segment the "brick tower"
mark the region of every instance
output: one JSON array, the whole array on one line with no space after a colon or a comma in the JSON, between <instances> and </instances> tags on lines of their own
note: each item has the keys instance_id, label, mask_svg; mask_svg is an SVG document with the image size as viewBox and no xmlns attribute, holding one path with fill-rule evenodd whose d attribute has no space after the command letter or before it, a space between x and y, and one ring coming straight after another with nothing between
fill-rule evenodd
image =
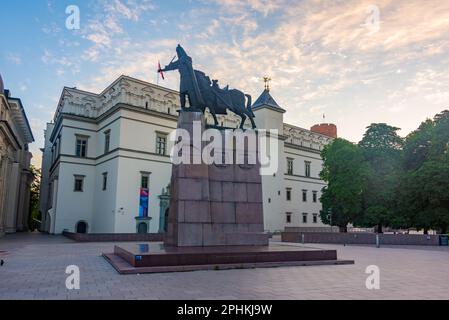
<instances>
[{"instance_id":1,"label":"brick tower","mask_svg":"<svg viewBox=\"0 0 449 320\"><path fill-rule=\"evenodd\" d=\"M337 127L335 124L321 123L323 124L318 124L313 126L311 129L311 131L317 133L328 136L333 138L337 138L338 137L337 132Z\"/></svg>"}]
</instances>

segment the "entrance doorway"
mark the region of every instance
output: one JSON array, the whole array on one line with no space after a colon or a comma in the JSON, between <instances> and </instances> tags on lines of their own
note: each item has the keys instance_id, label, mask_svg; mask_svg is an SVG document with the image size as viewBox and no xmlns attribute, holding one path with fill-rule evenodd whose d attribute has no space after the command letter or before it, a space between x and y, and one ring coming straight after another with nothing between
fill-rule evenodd
<instances>
[{"instance_id":1,"label":"entrance doorway","mask_svg":"<svg viewBox=\"0 0 449 320\"><path fill-rule=\"evenodd\" d=\"M76 233L83 234L87 233L87 229L88 227L86 222L82 221L81 221L77 223L76 229Z\"/></svg>"},{"instance_id":2,"label":"entrance doorway","mask_svg":"<svg viewBox=\"0 0 449 320\"><path fill-rule=\"evenodd\" d=\"M165 212L164 228L164 232L167 232L168 226L168 222L169 208L167 208Z\"/></svg>"},{"instance_id":3,"label":"entrance doorway","mask_svg":"<svg viewBox=\"0 0 449 320\"><path fill-rule=\"evenodd\" d=\"M138 234L144 234L148 233L148 227L147 223L143 222L142 222L138 224Z\"/></svg>"}]
</instances>

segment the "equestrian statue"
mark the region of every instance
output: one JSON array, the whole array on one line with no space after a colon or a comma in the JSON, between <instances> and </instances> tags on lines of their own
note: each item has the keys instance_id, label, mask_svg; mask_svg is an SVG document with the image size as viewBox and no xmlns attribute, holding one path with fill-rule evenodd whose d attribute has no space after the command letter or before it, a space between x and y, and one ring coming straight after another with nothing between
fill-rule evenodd
<instances>
[{"instance_id":1,"label":"equestrian statue","mask_svg":"<svg viewBox=\"0 0 449 320\"><path fill-rule=\"evenodd\" d=\"M254 121L255 116L251 109L252 101L251 96L236 89L229 89L229 86L223 89L218 86L218 80L211 80L204 72L193 69L192 58L188 56L184 49L179 44L176 49L178 60L174 61L175 57L169 65L157 72L165 72L174 70L178 70L180 74L180 97L181 109L184 111L200 111L204 113L207 107L214 118L215 126L219 125L216 114L226 115L228 109L242 118L240 128L243 129L246 119L250 119L253 129L257 127ZM188 97L190 109L186 109L186 101Z\"/></svg>"}]
</instances>

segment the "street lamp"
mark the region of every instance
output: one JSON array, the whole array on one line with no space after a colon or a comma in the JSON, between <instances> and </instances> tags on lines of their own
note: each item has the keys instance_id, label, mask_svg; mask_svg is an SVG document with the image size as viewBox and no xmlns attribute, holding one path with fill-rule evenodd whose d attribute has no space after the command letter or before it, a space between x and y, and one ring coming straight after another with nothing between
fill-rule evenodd
<instances>
[{"instance_id":1,"label":"street lamp","mask_svg":"<svg viewBox=\"0 0 449 320\"><path fill-rule=\"evenodd\" d=\"M329 208L327 212L329 213L327 215L329 222L330 220L330 224L331 232L333 231L332 218L332 210Z\"/></svg>"}]
</instances>

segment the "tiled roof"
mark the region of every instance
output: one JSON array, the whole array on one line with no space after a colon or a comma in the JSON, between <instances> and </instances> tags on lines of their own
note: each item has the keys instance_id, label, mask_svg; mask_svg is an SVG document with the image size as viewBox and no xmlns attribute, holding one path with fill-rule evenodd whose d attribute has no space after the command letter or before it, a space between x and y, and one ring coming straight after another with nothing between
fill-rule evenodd
<instances>
[{"instance_id":1,"label":"tiled roof","mask_svg":"<svg viewBox=\"0 0 449 320\"><path fill-rule=\"evenodd\" d=\"M265 89L258 99L255 102L252 107L252 109L256 109L263 106L267 106L275 109L279 109L279 111L281 111L285 112L285 110L280 107L271 95L269 91Z\"/></svg>"}]
</instances>

